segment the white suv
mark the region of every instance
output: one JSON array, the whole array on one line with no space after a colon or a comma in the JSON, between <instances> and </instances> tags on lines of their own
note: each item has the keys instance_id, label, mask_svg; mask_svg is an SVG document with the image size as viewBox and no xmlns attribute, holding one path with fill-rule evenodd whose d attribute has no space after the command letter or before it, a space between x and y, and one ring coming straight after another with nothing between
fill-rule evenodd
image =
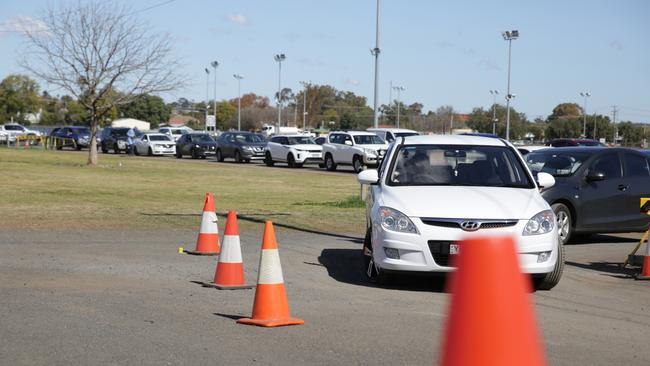
<instances>
[{"instance_id":1,"label":"white suv","mask_svg":"<svg viewBox=\"0 0 650 366\"><path fill-rule=\"evenodd\" d=\"M399 137L403 137L419 135L417 131L407 129L391 128L368 128L367 131L374 133L389 143L391 143Z\"/></svg>"},{"instance_id":2,"label":"white suv","mask_svg":"<svg viewBox=\"0 0 650 366\"><path fill-rule=\"evenodd\" d=\"M365 273L370 280L383 282L390 271L434 272L453 272L453 256L464 249L458 243L464 238L489 235L509 235L515 238L521 271L531 275L536 289L548 290L555 286L561 278L564 262L564 251L558 239L556 218L550 206L539 193L539 189L552 187L556 181L550 174L538 173L536 180L513 146L501 139L471 136L432 135L407 137L394 142L378 170L365 170L358 175L359 182L370 186L366 206L367 229L363 248Z\"/></svg>"},{"instance_id":3,"label":"white suv","mask_svg":"<svg viewBox=\"0 0 650 366\"><path fill-rule=\"evenodd\" d=\"M381 138L375 134L370 132L356 131L339 131L330 133L328 137L328 141L323 146L323 153L324 165L326 169L331 171L336 170L337 165L351 165L356 172L360 172L366 166L375 167L379 164L389 145Z\"/></svg>"},{"instance_id":4,"label":"white suv","mask_svg":"<svg viewBox=\"0 0 650 366\"><path fill-rule=\"evenodd\" d=\"M41 132L35 130L31 130L19 124L12 123L10 124L0 125L0 139L3 142L16 142L16 136L25 136L29 135L38 136L42 136Z\"/></svg>"},{"instance_id":5,"label":"white suv","mask_svg":"<svg viewBox=\"0 0 650 366\"><path fill-rule=\"evenodd\" d=\"M277 135L272 137L266 145L265 150L265 156L264 161L267 166L272 166L277 162L286 162L290 168L301 167L305 164L310 163L321 163L322 159L322 146L317 144L311 136L305 135Z\"/></svg>"},{"instance_id":6,"label":"white suv","mask_svg":"<svg viewBox=\"0 0 650 366\"><path fill-rule=\"evenodd\" d=\"M159 133L164 134L171 138L173 141L177 141L182 135L190 133L194 131L194 130L188 127L161 127L158 131Z\"/></svg>"}]
</instances>

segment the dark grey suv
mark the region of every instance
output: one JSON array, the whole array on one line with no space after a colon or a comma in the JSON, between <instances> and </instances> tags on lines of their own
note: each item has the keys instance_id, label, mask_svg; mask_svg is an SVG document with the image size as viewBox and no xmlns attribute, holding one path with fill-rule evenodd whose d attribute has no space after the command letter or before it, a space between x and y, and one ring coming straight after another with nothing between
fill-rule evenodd
<instances>
[{"instance_id":1,"label":"dark grey suv","mask_svg":"<svg viewBox=\"0 0 650 366\"><path fill-rule=\"evenodd\" d=\"M217 145L216 150L216 159L221 162L226 158L234 158L235 161L239 163L244 162L248 163L252 160L263 160L265 156L264 153L264 148L266 145L266 141L263 136L249 132L235 131L237 132L228 132L221 134L216 141Z\"/></svg>"},{"instance_id":2,"label":"dark grey suv","mask_svg":"<svg viewBox=\"0 0 650 366\"><path fill-rule=\"evenodd\" d=\"M555 186L542 191L542 195L556 212L559 235L563 244L576 234L645 231L650 221L647 215L640 214L639 205L641 197L650 197L650 157L636 150L623 148L579 147L567 147L537 150L524 157L532 173L545 172L554 176L556 180Z\"/></svg>"}]
</instances>

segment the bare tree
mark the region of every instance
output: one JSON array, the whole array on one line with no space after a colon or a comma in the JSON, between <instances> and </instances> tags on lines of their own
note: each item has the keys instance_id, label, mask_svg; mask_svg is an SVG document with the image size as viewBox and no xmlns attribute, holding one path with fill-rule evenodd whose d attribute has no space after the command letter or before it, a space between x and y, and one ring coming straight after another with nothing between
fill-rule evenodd
<instances>
[{"instance_id":1,"label":"bare tree","mask_svg":"<svg viewBox=\"0 0 650 366\"><path fill-rule=\"evenodd\" d=\"M22 62L22 66L41 79L70 93L90 112L91 142L87 164L97 165L97 150L96 137L99 123L118 105L129 103L139 95L169 91L183 86L185 80L178 72L179 64L172 56L171 42L167 35L152 34L147 24L140 22L128 8L120 7L114 3L96 0L88 3L67 4L57 8L49 8L42 20L47 27L46 31L25 31L29 41Z\"/></svg>"}]
</instances>

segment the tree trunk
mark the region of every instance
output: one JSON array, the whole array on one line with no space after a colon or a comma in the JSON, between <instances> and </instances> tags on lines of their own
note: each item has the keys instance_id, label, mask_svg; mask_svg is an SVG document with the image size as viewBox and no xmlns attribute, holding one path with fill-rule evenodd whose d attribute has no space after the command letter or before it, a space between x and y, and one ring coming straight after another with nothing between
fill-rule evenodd
<instances>
[{"instance_id":1,"label":"tree trunk","mask_svg":"<svg viewBox=\"0 0 650 366\"><path fill-rule=\"evenodd\" d=\"M97 142L96 138L97 134L97 121L95 111L91 111L91 121L90 126L91 132L88 158L87 165L96 166L97 164Z\"/></svg>"}]
</instances>

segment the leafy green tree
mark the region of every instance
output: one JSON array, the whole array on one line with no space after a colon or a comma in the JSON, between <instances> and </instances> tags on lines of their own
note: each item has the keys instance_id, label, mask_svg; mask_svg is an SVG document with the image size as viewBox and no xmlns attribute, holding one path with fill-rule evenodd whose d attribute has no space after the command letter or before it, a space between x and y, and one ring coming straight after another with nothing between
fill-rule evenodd
<instances>
[{"instance_id":1,"label":"leafy green tree","mask_svg":"<svg viewBox=\"0 0 650 366\"><path fill-rule=\"evenodd\" d=\"M618 123L618 131L622 146L638 147L642 147L642 142L645 136L644 127L636 125L628 121L624 122Z\"/></svg>"},{"instance_id":2,"label":"leafy green tree","mask_svg":"<svg viewBox=\"0 0 650 366\"><path fill-rule=\"evenodd\" d=\"M539 128L535 125L530 123L527 119L525 114L516 111L512 106L510 109L510 138L513 140L524 139L527 133L532 133L538 136L535 132L539 133ZM467 124L472 129L485 133L492 133L493 129L493 113L492 108L488 110L481 108L474 108L468 119ZM496 117L498 120L496 124L496 134L504 138L506 134L506 106L497 105L493 106L496 110Z\"/></svg>"},{"instance_id":3,"label":"leafy green tree","mask_svg":"<svg viewBox=\"0 0 650 366\"><path fill-rule=\"evenodd\" d=\"M236 127L236 120L232 119L236 116L237 108L227 101L224 100L217 103L217 111L216 113L217 127L221 127L225 130Z\"/></svg>"},{"instance_id":4,"label":"leafy green tree","mask_svg":"<svg viewBox=\"0 0 650 366\"><path fill-rule=\"evenodd\" d=\"M577 137L581 135L583 130L583 124L580 118L563 118L551 120L548 126L548 138L573 138Z\"/></svg>"},{"instance_id":5,"label":"leafy green tree","mask_svg":"<svg viewBox=\"0 0 650 366\"><path fill-rule=\"evenodd\" d=\"M118 113L120 117L129 118L133 118L149 122L153 128L157 128L160 124L168 122L171 112L171 107L165 104L164 100L161 97L145 94L137 97L130 103L118 106Z\"/></svg>"},{"instance_id":6,"label":"leafy green tree","mask_svg":"<svg viewBox=\"0 0 650 366\"><path fill-rule=\"evenodd\" d=\"M563 118L575 118L579 117L583 115L583 110L578 104L574 103L560 103L553 109L552 113L548 118L548 120L553 120Z\"/></svg>"},{"instance_id":7,"label":"leafy green tree","mask_svg":"<svg viewBox=\"0 0 650 366\"><path fill-rule=\"evenodd\" d=\"M40 104L40 99L38 93L39 86L34 80L24 75L17 75L13 74L8 76L0 82L0 123L10 120L13 116L14 121L22 123L27 123L26 114L38 112Z\"/></svg>"}]
</instances>

